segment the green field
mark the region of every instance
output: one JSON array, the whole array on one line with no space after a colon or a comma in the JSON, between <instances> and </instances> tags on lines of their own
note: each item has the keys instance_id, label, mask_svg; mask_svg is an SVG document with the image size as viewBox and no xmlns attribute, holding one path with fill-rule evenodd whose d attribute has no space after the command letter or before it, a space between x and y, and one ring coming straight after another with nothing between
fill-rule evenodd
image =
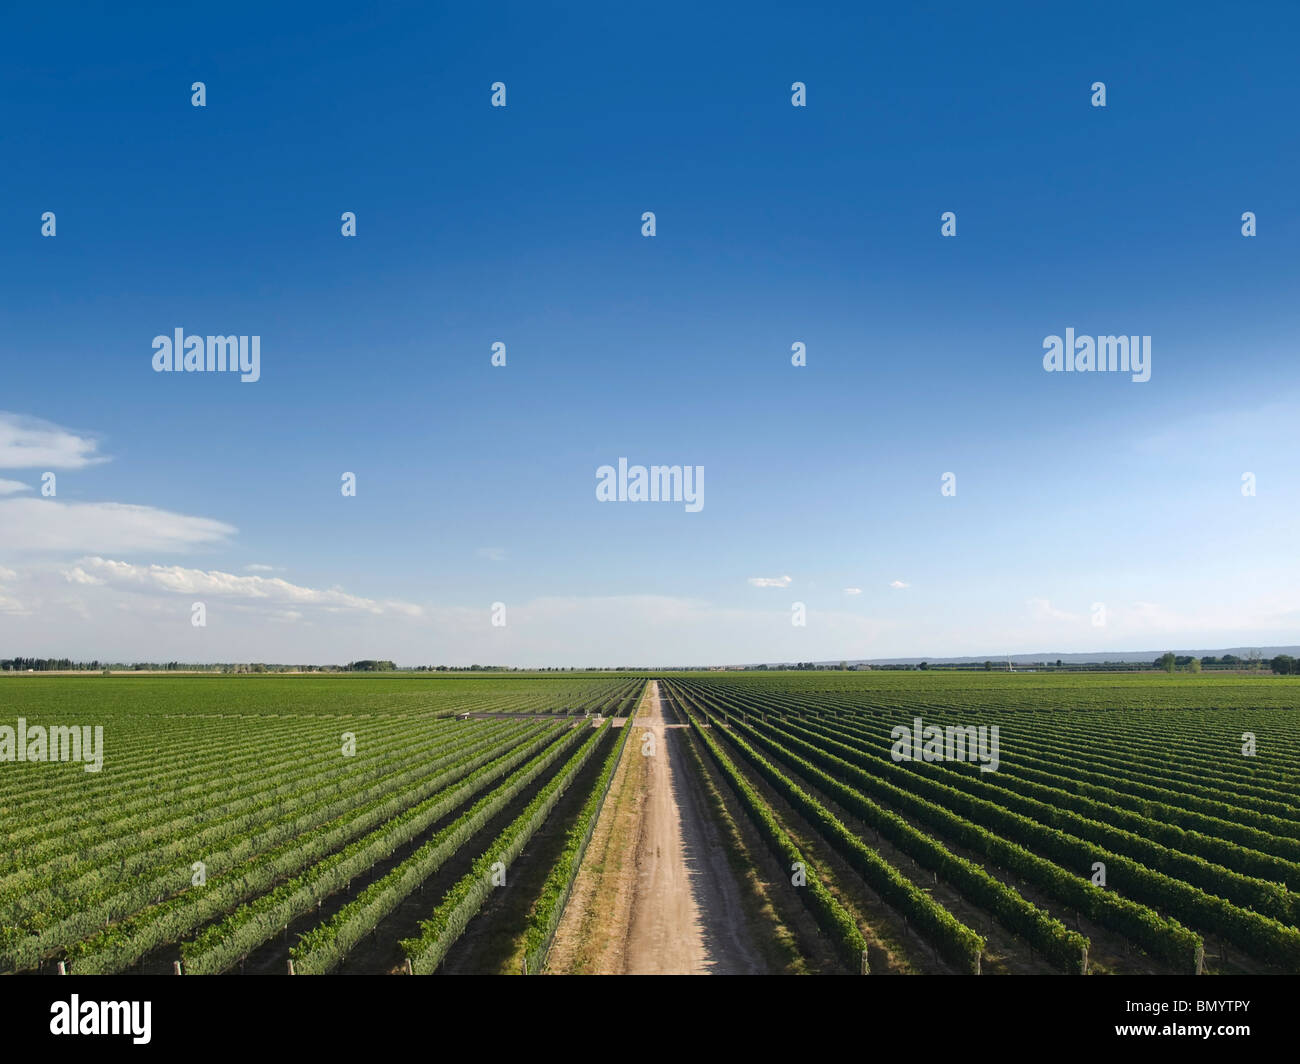
<instances>
[{"instance_id":1,"label":"green field","mask_svg":"<svg viewBox=\"0 0 1300 1064\"><path fill-rule=\"evenodd\" d=\"M1031 971L1044 961L1058 971L1298 972L1300 960L1300 686L1285 677L1142 674L871 673L683 674L665 685L679 715L697 724L719 770L749 795L747 809L757 822L784 820L788 830L773 845L807 842L843 862L955 971ZM898 759L894 729L919 719L942 730L997 726L1000 750L996 770L983 772L976 758ZM852 920L823 906L821 920L850 965L861 944ZM846 876L826 862L826 881Z\"/></svg>"},{"instance_id":2,"label":"green field","mask_svg":"<svg viewBox=\"0 0 1300 1064\"><path fill-rule=\"evenodd\" d=\"M286 931L300 932L308 945L295 956L299 971L332 971L379 921L427 884L454 886L447 872L464 853L489 849L499 833L529 836L512 823L541 792L558 799L595 754L611 751L610 715L629 712L644 683L634 677L550 677L14 677L0 683L0 726L102 726L102 769L61 761L0 762L0 809L7 843L0 857L0 971L50 970L62 960L70 972L165 971L180 957L187 973L224 971L255 958L261 970L287 971ZM592 728L596 714L606 717L606 727Z\"/></svg>"},{"instance_id":3,"label":"green field","mask_svg":"<svg viewBox=\"0 0 1300 1064\"><path fill-rule=\"evenodd\" d=\"M63 760L0 760L0 971L141 972L286 972L437 970L483 910L492 868L534 864L518 947L535 970L545 953L629 729L608 726L642 697L644 676L572 673L433 676L16 676L0 679L0 727L27 732L64 726L102 728L102 768ZM1265 675L828 672L695 672L658 675L666 712L685 724L727 800L754 829L751 858L804 866L807 882L772 884L809 913L840 971L859 971L863 950L896 969L991 973L1300 972L1300 682ZM972 741L965 759L899 760L894 729L918 719ZM981 771L971 730L997 728L996 771Z\"/></svg>"}]
</instances>

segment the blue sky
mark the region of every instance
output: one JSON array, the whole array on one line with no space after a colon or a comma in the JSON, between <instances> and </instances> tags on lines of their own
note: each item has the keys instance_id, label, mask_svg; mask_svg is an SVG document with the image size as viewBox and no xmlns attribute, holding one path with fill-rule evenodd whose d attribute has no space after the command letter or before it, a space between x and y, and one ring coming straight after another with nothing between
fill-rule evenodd
<instances>
[{"instance_id":1,"label":"blue sky","mask_svg":"<svg viewBox=\"0 0 1300 1064\"><path fill-rule=\"evenodd\" d=\"M1300 225L1295 12L1247 8L1007 5L995 14L959 6L851 11L788 5L503 5L294 11L253 7L19 12L0 45L0 359L0 485L0 647L13 654L316 661L380 655L406 663L647 664L1297 642L1296 303ZM175 330L261 336L261 380L151 371L151 339ZM1152 378L1043 372L1042 339L1065 331L1151 335ZM705 467L705 506L597 503L595 469L618 460ZM56 500L38 494L44 470L58 475ZM340 236L341 212L356 211L358 236ZM957 213L957 237L940 237L941 212ZM340 496L341 472L358 474L356 498ZM41 212L57 213L57 237L40 236ZM488 364L493 341L507 343L507 367ZM807 108L790 106L792 82L807 83ZM507 107L490 107L492 82L507 84ZM807 344L808 366L790 366L792 342ZM1242 212L1257 213L1258 236L1241 236ZM193 81L206 83L207 107L189 105ZM656 212L657 235L641 236L642 211ZM957 473L957 495L940 496L942 473ZM1089 104L1097 80L1107 83L1107 107ZM209 624L189 623L201 599Z\"/></svg>"}]
</instances>

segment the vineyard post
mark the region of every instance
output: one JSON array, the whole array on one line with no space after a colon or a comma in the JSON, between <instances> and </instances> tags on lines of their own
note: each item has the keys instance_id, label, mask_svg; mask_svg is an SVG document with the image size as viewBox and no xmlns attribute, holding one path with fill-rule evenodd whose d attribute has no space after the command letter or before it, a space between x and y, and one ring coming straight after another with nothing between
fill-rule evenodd
<instances>
[{"instance_id":1,"label":"vineyard post","mask_svg":"<svg viewBox=\"0 0 1300 1064\"><path fill-rule=\"evenodd\" d=\"M296 974L294 967L294 962L292 958L287 960L287 974L292 976Z\"/></svg>"},{"instance_id":2,"label":"vineyard post","mask_svg":"<svg viewBox=\"0 0 1300 1064\"><path fill-rule=\"evenodd\" d=\"M61 975L65 975L67 974L65 962L60 960L57 965L57 974Z\"/></svg>"},{"instance_id":3,"label":"vineyard post","mask_svg":"<svg viewBox=\"0 0 1300 1064\"><path fill-rule=\"evenodd\" d=\"M183 973L181 960L175 960L173 963L173 975L182 975Z\"/></svg>"},{"instance_id":4,"label":"vineyard post","mask_svg":"<svg viewBox=\"0 0 1300 1064\"><path fill-rule=\"evenodd\" d=\"M868 950L864 948L861 952L861 956L860 975L870 975L870 969L868 957Z\"/></svg>"}]
</instances>

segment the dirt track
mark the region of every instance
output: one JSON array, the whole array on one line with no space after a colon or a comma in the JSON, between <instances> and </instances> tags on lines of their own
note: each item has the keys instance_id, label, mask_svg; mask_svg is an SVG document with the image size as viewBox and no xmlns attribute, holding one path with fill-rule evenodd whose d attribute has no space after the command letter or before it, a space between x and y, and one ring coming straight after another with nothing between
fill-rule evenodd
<instances>
[{"instance_id":1,"label":"dirt track","mask_svg":"<svg viewBox=\"0 0 1300 1064\"><path fill-rule=\"evenodd\" d=\"M765 967L748 934L740 893L689 758L685 731L665 721L656 682L651 681L642 714L628 722L635 730L591 848L599 868L583 870L556 940L549 970L621 974L705 974L758 973ZM645 755L647 733L653 736L654 755Z\"/></svg>"},{"instance_id":2,"label":"dirt track","mask_svg":"<svg viewBox=\"0 0 1300 1064\"><path fill-rule=\"evenodd\" d=\"M649 717L633 739L638 742L637 757L647 731L654 733L657 753L649 758L648 789L637 856L637 886L622 970L629 974L704 973L717 974L759 972L764 968L746 933L741 895L689 761L686 732L665 725L657 682L651 680L648 698Z\"/></svg>"}]
</instances>

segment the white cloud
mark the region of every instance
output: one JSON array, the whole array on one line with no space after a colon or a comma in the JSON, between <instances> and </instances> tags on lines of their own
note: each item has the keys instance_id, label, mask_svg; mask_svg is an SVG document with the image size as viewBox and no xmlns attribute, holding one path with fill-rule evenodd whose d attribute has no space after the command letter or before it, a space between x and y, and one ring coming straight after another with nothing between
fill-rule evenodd
<instances>
[{"instance_id":1,"label":"white cloud","mask_svg":"<svg viewBox=\"0 0 1300 1064\"><path fill-rule=\"evenodd\" d=\"M1050 620L1065 621L1073 623L1081 623L1083 618L1078 615L1067 612L1054 607L1048 599L1042 598L1032 598L1027 601L1027 605L1034 620L1039 621L1046 621Z\"/></svg>"},{"instance_id":2,"label":"white cloud","mask_svg":"<svg viewBox=\"0 0 1300 1064\"><path fill-rule=\"evenodd\" d=\"M0 500L0 550L20 551L132 552L145 550L171 552L222 543L237 531L234 527L216 520L179 514L146 506L107 502L102 503L64 502L54 499L31 499Z\"/></svg>"},{"instance_id":3,"label":"white cloud","mask_svg":"<svg viewBox=\"0 0 1300 1064\"><path fill-rule=\"evenodd\" d=\"M475 553L479 557L490 561L497 562L505 560L506 556L506 549L499 547L483 547L477 549Z\"/></svg>"},{"instance_id":4,"label":"white cloud","mask_svg":"<svg viewBox=\"0 0 1300 1064\"><path fill-rule=\"evenodd\" d=\"M270 565L258 563L250 563L244 567L245 571L254 572L271 572L276 570L276 567Z\"/></svg>"},{"instance_id":5,"label":"white cloud","mask_svg":"<svg viewBox=\"0 0 1300 1064\"><path fill-rule=\"evenodd\" d=\"M777 578L755 577L748 578L749 584L756 587L773 587L784 588L790 586L792 579L790 576L786 575Z\"/></svg>"},{"instance_id":6,"label":"white cloud","mask_svg":"<svg viewBox=\"0 0 1300 1064\"><path fill-rule=\"evenodd\" d=\"M636 665L654 666L864 657L891 653L880 638L896 626L848 611L817 611L817 630L792 628L785 609L736 609L696 600L654 595L537 598L510 604L508 627L491 627L488 604L427 606L418 618L380 601L381 613L292 602L287 594L261 599L211 593L181 594L158 586L145 565L132 575L109 575L120 563L94 566L88 558L76 567L106 582L99 586L69 583L61 574L69 565L32 570L29 581L16 586L13 593L34 609L24 618L0 613L0 645L48 646L77 659L340 662L369 657L391 658L401 664ZM190 623L190 605L195 600L206 601L208 626L198 631ZM174 581L181 587L202 587L213 574L201 573ZM219 573L213 582L226 586Z\"/></svg>"},{"instance_id":7,"label":"white cloud","mask_svg":"<svg viewBox=\"0 0 1300 1064\"><path fill-rule=\"evenodd\" d=\"M1084 609L1090 600L1082 596L1078 618L1038 599L1046 618L1033 616L1022 595L993 611L983 598L972 603L974 621L963 615L961 602L946 602L938 614L917 618L878 618L855 600L839 609L818 610L808 628L792 627L781 595L770 607L729 607L701 600L652 595L540 598L510 602L508 627L491 627L487 602L417 606L292 585L266 578L164 566L130 565L100 557L71 563L31 562L0 572L0 646L36 647L82 659L323 662L389 657L402 664L631 665L644 667L908 656L926 653L991 655L1050 651L1130 651L1288 644L1300 628L1300 587L1289 585L1214 611L1196 601L1108 603L1107 627L1094 627ZM190 605L198 599L207 604L208 627L198 632L190 625Z\"/></svg>"},{"instance_id":8,"label":"white cloud","mask_svg":"<svg viewBox=\"0 0 1300 1064\"><path fill-rule=\"evenodd\" d=\"M7 593L4 587L0 585L0 613L15 614L24 614L28 611L21 602ZM13 570L0 566L0 581L14 581L19 575Z\"/></svg>"},{"instance_id":9,"label":"white cloud","mask_svg":"<svg viewBox=\"0 0 1300 1064\"><path fill-rule=\"evenodd\" d=\"M106 581L87 572L78 566L72 569L63 571L64 578L70 583L85 586L102 586Z\"/></svg>"},{"instance_id":10,"label":"white cloud","mask_svg":"<svg viewBox=\"0 0 1300 1064\"><path fill-rule=\"evenodd\" d=\"M0 468L78 469L109 460L105 456L97 455L98 441L89 436L77 433L40 419L8 412L0 411Z\"/></svg>"},{"instance_id":11,"label":"white cloud","mask_svg":"<svg viewBox=\"0 0 1300 1064\"><path fill-rule=\"evenodd\" d=\"M191 596L210 596L257 601L272 605L314 606L324 610L419 616L424 612L420 606L393 600L381 601L348 594L339 589L320 590L292 584L282 579L257 576L242 576L219 571L157 565L145 566L88 556L63 573L68 581L84 585L107 585L114 588L151 592L169 592Z\"/></svg>"},{"instance_id":12,"label":"white cloud","mask_svg":"<svg viewBox=\"0 0 1300 1064\"><path fill-rule=\"evenodd\" d=\"M149 506L112 502L67 502L52 498L6 498L32 490L26 482L0 478L0 550L31 552L123 552L151 550L169 552L222 543L237 531L233 526L211 519L175 513ZM0 411L0 468L79 469L109 460L98 453L98 441L89 435L77 433L41 419Z\"/></svg>"},{"instance_id":13,"label":"white cloud","mask_svg":"<svg viewBox=\"0 0 1300 1064\"><path fill-rule=\"evenodd\" d=\"M896 589L902 589L910 587L910 584L899 580L895 580L890 583L889 587Z\"/></svg>"},{"instance_id":14,"label":"white cloud","mask_svg":"<svg viewBox=\"0 0 1300 1064\"><path fill-rule=\"evenodd\" d=\"M862 589L854 587L843 588L843 593L847 595L852 595L854 596L862 594Z\"/></svg>"}]
</instances>

